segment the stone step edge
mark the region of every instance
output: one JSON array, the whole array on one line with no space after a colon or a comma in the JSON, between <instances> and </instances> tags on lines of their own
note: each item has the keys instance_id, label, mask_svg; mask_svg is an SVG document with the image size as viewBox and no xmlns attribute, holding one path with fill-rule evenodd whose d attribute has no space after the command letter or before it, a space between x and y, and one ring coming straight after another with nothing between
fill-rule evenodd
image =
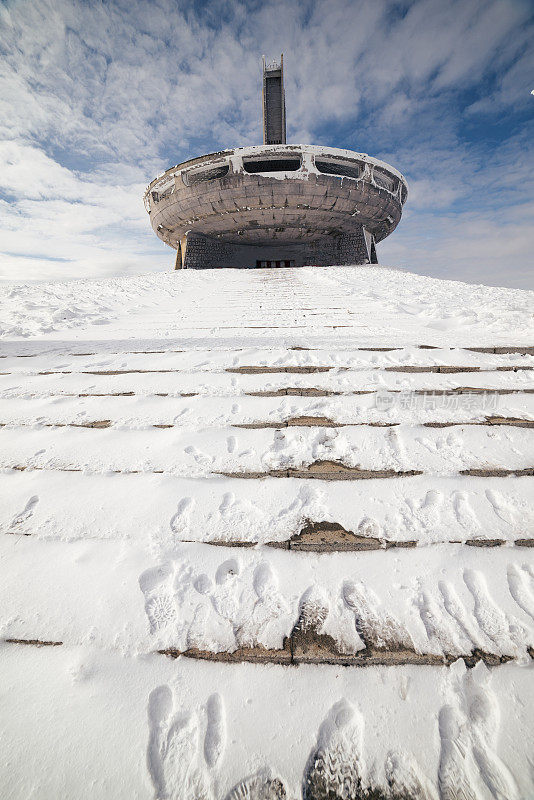
<instances>
[{"instance_id":1,"label":"stone step edge","mask_svg":"<svg viewBox=\"0 0 534 800\"><path fill-rule=\"evenodd\" d=\"M331 390L315 387L286 387L273 390L262 390L221 395L204 394L199 392L177 393L162 392L140 393L132 391L114 392L85 392L81 393L69 392L42 394L24 392L22 397L40 398L75 397L79 398L92 397L141 397L145 398L156 397L189 398L193 397L204 398L224 397L228 398L249 397L267 397L296 396L311 397L356 396L378 394L377 390L373 389L346 391ZM534 389L514 388L459 387L451 389L412 389L408 390L392 389L381 389L380 394L400 394L433 397L479 394L496 395L533 394ZM5 399L9 400L21 396L16 395L12 397L0 396L0 400Z\"/></svg>"},{"instance_id":2,"label":"stone step edge","mask_svg":"<svg viewBox=\"0 0 534 800\"><path fill-rule=\"evenodd\" d=\"M332 638L326 634L295 631L284 640L284 647L280 649L268 649L262 646L245 647L230 651L214 652L193 647L183 651L173 647L158 649L156 653L175 659L182 657L190 659L232 664L239 663L274 664L289 666L298 666L302 664L327 665L350 667L415 665L420 666L448 666L461 659L471 668L481 661L489 667L494 667L514 661L515 655L490 653L476 648L471 652L439 655L430 653L419 653L414 650L399 648L393 649L366 647L355 654L345 654L338 651ZM28 639L10 637L0 640L7 644L36 647L37 648L66 646L63 641ZM529 646L525 650L531 660L534 660L534 648Z\"/></svg>"},{"instance_id":3,"label":"stone step edge","mask_svg":"<svg viewBox=\"0 0 534 800\"><path fill-rule=\"evenodd\" d=\"M351 427L392 427L408 424L401 422L338 422L324 417L299 417L283 421L272 422L264 421L249 423L240 423L228 424L229 428L262 430L269 429L279 429L290 427L328 427L332 428ZM0 422L0 428L36 427L57 428L72 427L76 428L107 429L118 425L120 430L138 431L152 429L184 429L188 427L171 423L149 423L141 427L129 427L120 422L107 419L89 421L81 423L70 422L60 423L45 423L33 421ZM418 422L410 423L421 427L442 428L457 426L510 426L528 428L534 427L534 420L511 417L486 417L485 420L465 420L445 422ZM206 425L205 427L219 429L221 425Z\"/></svg>"},{"instance_id":4,"label":"stone step edge","mask_svg":"<svg viewBox=\"0 0 534 800\"><path fill-rule=\"evenodd\" d=\"M498 354L534 355L534 346L485 346L473 347L469 346L461 347L445 347L429 345L408 345L404 347L361 347L347 348L346 351L365 352L390 352L403 350L407 347L418 349L433 350L440 350L446 352L461 350L483 353ZM28 354L0 355L0 359L5 358L34 358L48 355L62 357L84 357L106 355L122 355L139 354L162 355L170 353L182 353L191 351L165 349L167 350L134 350L104 351L73 353L55 352L45 351L40 353ZM304 346L294 345L296 346L273 348L292 351L314 351L328 348L312 348ZM226 348L205 348L197 352L242 352L245 348L237 348L233 350Z\"/></svg>"},{"instance_id":5,"label":"stone step edge","mask_svg":"<svg viewBox=\"0 0 534 800\"><path fill-rule=\"evenodd\" d=\"M127 369L105 370L49 370L32 373L1 371L0 375L6 376L10 375L33 376L70 375L113 376L132 374L193 374L208 375L229 373L234 374L254 375L269 374L316 374L334 372L348 372L357 373L367 371L379 372L380 371L396 373L436 373L445 374L533 371L534 365L514 365L486 368L475 366L432 365L427 366L409 365L387 366L377 366L365 365L356 369L345 366L318 366L289 366L285 367L253 366L245 366L206 370L168 369Z\"/></svg>"},{"instance_id":6,"label":"stone step edge","mask_svg":"<svg viewBox=\"0 0 534 800\"><path fill-rule=\"evenodd\" d=\"M389 469L379 470L367 470L354 467L348 467L338 462L324 461L317 461L304 468L293 468L260 472L215 472L215 474L230 478L253 479L260 479L268 477L282 478L284 477L304 479L337 480L357 480L407 477L428 474L421 470L411 470L397 471ZM520 469L494 468L496 469L474 468L460 470L457 474L474 477L534 476L534 466Z\"/></svg>"},{"instance_id":7,"label":"stone step edge","mask_svg":"<svg viewBox=\"0 0 534 800\"><path fill-rule=\"evenodd\" d=\"M431 477L437 473L425 473L420 470L397 471L391 470L364 470L344 466L335 462L316 462L305 469L295 469L273 470L265 472L239 472L235 473L219 472L211 472L194 478L210 478L214 476L219 476L238 479L262 479L267 477L330 480L350 480L383 479L416 476L426 474ZM473 468L462 470L456 473L445 473L445 478L454 475L462 475L474 477L483 477L534 476L534 467L508 469L504 468L488 469ZM93 474L103 474L97 470L93 472L81 467L66 468L0 464L0 471L12 470L16 471L71 472ZM186 475L178 475L160 470L105 470L110 474L167 474L176 477L189 477Z\"/></svg>"}]
</instances>

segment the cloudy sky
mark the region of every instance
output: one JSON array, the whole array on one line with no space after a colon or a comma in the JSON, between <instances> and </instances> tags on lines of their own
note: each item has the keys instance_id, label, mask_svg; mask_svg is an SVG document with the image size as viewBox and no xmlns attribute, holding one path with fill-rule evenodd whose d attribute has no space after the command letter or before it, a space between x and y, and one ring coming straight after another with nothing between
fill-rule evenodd
<instances>
[{"instance_id":1,"label":"cloudy sky","mask_svg":"<svg viewBox=\"0 0 534 800\"><path fill-rule=\"evenodd\" d=\"M368 153L390 162L406 175L411 192L396 233L379 246L380 262L430 275L505 286L534 287L534 3L530 0L345 0L205 0L0 0L0 279L12 281L116 276L172 268L174 253L154 236L141 200L145 185L160 171L189 157L227 147L261 143L261 55L271 60L284 53L288 142L332 145Z\"/></svg>"}]
</instances>

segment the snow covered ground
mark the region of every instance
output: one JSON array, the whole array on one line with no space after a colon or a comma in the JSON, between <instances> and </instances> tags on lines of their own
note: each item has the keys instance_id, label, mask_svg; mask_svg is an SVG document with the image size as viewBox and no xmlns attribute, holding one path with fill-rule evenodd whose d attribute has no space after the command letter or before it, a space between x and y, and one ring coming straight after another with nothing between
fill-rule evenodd
<instances>
[{"instance_id":1,"label":"snow covered ground","mask_svg":"<svg viewBox=\"0 0 534 800\"><path fill-rule=\"evenodd\" d=\"M181 800L349 800L353 798L525 800L534 796L531 747L534 635L534 509L534 293L440 281L380 267L181 272L117 280L10 286L0 289L0 598L0 736L3 758L1 798L151 798Z\"/></svg>"}]
</instances>

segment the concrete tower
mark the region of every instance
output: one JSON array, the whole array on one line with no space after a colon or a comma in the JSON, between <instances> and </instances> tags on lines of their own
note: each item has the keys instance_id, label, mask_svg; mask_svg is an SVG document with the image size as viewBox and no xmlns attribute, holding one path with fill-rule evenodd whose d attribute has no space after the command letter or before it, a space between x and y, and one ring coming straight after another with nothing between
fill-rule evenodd
<instances>
[{"instance_id":1,"label":"concrete tower","mask_svg":"<svg viewBox=\"0 0 534 800\"><path fill-rule=\"evenodd\" d=\"M175 268L232 268L320 266L377 263L376 244L390 234L399 223L407 193L407 184L401 173L386 163L362 153L322 146L286 144L283 56L278 64L263 64L263 145L237 148L192 158L171 168L151 182L143 198L152 227L160 239L177 251Z\"/></svg>"},{"instance_id":2,"label":"concrete tower","mask_svg":"<svg viewBox=\"0 0 534 800\"><path fill-rule=\"evenodd\" d=\"M263 55L263 89L262 93L263 103L263 143L267 145L286 144L285 97L283 78L283 53L279 64L275 63L267 65Z\"/></svg>"}]
</instances>

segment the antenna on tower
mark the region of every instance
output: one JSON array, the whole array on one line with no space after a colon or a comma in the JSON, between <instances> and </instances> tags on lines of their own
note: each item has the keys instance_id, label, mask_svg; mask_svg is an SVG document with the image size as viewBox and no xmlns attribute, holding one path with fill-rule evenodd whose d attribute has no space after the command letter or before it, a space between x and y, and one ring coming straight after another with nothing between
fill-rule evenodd
<instances>
[{"instance_id":1,"label":"antenna on tower","mask_svg":"<svg viewBox=\"0 0 534 800\"><path fill-rule=\"evenodd\" d=\"M281 54L280 63L275 62L267 64L264 55L262 59L263 67L263 86L262 90L263 112L263 144L286 144L285 98L283 76L283 54Z\"/></svg>"}]
</instances>

